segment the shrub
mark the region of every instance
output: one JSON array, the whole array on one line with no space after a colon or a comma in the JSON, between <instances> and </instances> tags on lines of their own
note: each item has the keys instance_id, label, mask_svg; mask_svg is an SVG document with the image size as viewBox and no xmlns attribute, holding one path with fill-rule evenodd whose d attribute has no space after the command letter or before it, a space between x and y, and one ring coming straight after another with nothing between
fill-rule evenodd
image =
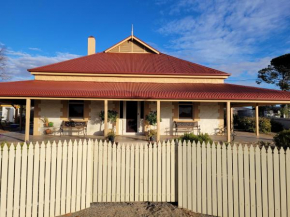
<instances>
[{"instance_id":1,"label":"shrub","mask_svg":"<svg viewBox=\"0 0 290 217\"><path fill-rule=\"evenodd\" d=\"M179 137L179 140L184 141L188 141L193 142L193 141L197 143L198 141L202 143L202 142L209 143L207 142L211 143L213 142L212 140L207 133L198 135L194 135L193 133L185 133L184 135Z\"/></svg>"},{"instance_id":2,"label":"shrub","mask_svg":"<svg viewBox=\"0 0 290 217\"><path fill-rule=\"evenodd\" d=\"M286 147L290 148L290 130L284 130L280 132L274 136L274 141L276 146L281 147L288 148Z\"/></svg>"},{"instance_id":3,"label":"shrub","mask_svg":"<svg viewBox=\"0 0 290 217\"><path fill-rule=\"evenodd\" d=\"M271 132L277 132L275 133L283 131L284 129L283 125L282 124L278 122L273 119L271 119Z\"/></svg>"},{"instance_id":4,"label":"shrub","mask_svg":"<svg viewBox=\"0 0 290 217\"><path fill-rule=\"evenodd\" d=\"M255 132L256 130L255 118L253 117L245 117L241 118L237 117L236 122L238 130L239 129L244 130L248 132ZM265 133L271 132L271 124L270 119L261 117L260 119L259 117L259 130L260 132Z\"/></svg>"}]
</instances>

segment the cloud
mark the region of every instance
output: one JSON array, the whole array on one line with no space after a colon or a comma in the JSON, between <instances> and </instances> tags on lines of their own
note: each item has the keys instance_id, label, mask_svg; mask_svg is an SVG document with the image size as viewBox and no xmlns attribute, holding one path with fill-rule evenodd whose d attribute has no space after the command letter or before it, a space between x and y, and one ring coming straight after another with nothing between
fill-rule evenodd
<instances>
[{"instance_id":1,"label":"cloud","mask_svg":"<svg viewBox=\"0 0 290 217\"><path fill-rule=\"evenodd\" d=\"M35 48L31 47L27 49L35 51L41 51L41 49L39 48Z\"/></svg>"},{"instance_id":2,"label":"cloud","mask_svg":"<svg viewBox=\"0 0 290 217\"><path fill-rule=\"evenodd\" d=\"M168 10L172 17L157 31L167 36L171 36L171 43L166 47L177 52L181 51L193 59L207 63L216 64L220 63L224 64L230 61L239 61L241 58L250 60L249 56L258 52L260 43L274 36L278 33L284 30L289 26L290 6L290 1L286 0L252 0L246 0L242 1L230 0L227 1L223 0L212 1L196 0L178 0L176 3L171 5Z\"/></svg>"},{"instance_id":3,"label":"cloud","mask_svg":"<svg viewBox=\"0 0 290 217\"><path fill-rule=\"evenodd\" d=\"M33 78L27 70L28 69L40 66L46 65L71 59L79 57L79 55L73 54L68 53L56 52L56 54L52 56L36 55L29 54L24 52L14 51L10 49L7 52L7 56L6 71L8 75L13 79L11 80L18 80L33 79Z\"/></svg>"}]
</instances>

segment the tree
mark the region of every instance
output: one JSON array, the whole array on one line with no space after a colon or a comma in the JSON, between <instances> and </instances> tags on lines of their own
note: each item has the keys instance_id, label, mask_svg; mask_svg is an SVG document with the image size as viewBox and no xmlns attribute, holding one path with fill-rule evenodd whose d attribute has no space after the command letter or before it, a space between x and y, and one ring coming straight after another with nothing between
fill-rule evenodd
<instances>
[{"instance_id":1,"label":"tree","mask_svg":"<svg viewBox=\"0 0 290 217\"><path fill-rule=\"evenodd\" d=\"M9 78L9 77L6 72L5 70L6 66L6 59L7 61L5 53L6 51L5 47L1 46L3 47L0 47L0 80L5 80Z\"/></svg>"},{"instance_id":2,"label":"tree","mask_svg":"<svg viewBox=\"0 0 290 217\"><path fill-rule=\"evenodd\" d=\"M290 89L290 53L275 58L271 60L271 65L270 65L266 68L263 69L258 72L258 77L256 81L257 84L261 84L263 82L270 84L274 84L284 91L289 91Z\"/></svg>"}]
</instances>

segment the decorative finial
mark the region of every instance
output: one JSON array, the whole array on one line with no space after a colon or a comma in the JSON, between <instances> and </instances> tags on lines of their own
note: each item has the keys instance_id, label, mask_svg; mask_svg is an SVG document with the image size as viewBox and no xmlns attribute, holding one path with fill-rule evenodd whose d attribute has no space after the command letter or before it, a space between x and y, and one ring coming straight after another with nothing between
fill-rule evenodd
<instances>
[{"instance_id":1,"label":"decorative finial","mask_svg":"<svg viewBox=\"0 0 290 217\"><path fill-rule=\"evenodd\" d=\"M134 28L132 23L132 28L131 35L133 38L133 34Z\"/></svg>"}]
</instances>

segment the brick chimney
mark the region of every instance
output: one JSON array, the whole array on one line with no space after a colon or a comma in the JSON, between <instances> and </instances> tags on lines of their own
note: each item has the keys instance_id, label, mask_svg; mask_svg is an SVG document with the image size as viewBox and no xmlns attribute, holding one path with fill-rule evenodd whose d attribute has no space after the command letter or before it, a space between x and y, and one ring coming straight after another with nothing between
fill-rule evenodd
<instances>
[{"instance_id":1,"label":"brick chimney","mask_svg":"<svg viewBox=\"0 0 290 217\"><path fill-rule=\"evenodd\" d=\"M88 39L88 55L95 54L95 49L96 45L95 42L95 38L93 36L89 36Z\"/></svg>"}]
</instances>

